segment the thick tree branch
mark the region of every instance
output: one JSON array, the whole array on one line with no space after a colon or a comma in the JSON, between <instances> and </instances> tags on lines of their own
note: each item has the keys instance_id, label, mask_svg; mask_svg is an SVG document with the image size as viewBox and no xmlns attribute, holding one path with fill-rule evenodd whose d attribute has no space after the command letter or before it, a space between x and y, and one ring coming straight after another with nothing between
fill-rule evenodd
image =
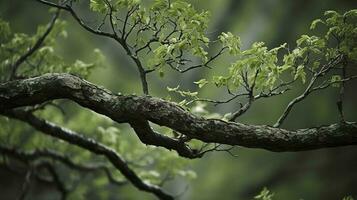
<instances>
[{"instance_id":1,"label":"thick tree branch","mask_svg":"<svg viewBox=\"0 0 357 200\"><path fill-rule=\"evenodd\" d=\"M124 95L117 95L75 76L67 74L47 74L42 76L29 79L12 81L0 84L0 111L5 112L5 110L23 106L33 105L56 99L69 99L76 102L82 106L107 116L119 123L128 123L140 119L144 119L159 125L168 127L191 138L200 140L207 143L215 143L233 145L238 145L251 148L260 148L275 151L298 151L340 146L353 145L357 145L357 124L348 122L344 123L292 131L263 125L247 125L239 123L228 122L217 119L207 119L193 115L176 104L159 99L146 96ZM84 147L90 147L93 152L100 154L105 152L91 141L85 141L83 144L78 144ZM55 128L50 125L44 131L49 132L62 133L63 130L57 127ZM37 122L41 130L46 122L34 120L31 116L32 123ZM116 154L111 153L107 156L111 159L117 158ZM67 138L67 135L63 135L64 139L72 140L74 138Z\"/></svg>"}]
</instances>

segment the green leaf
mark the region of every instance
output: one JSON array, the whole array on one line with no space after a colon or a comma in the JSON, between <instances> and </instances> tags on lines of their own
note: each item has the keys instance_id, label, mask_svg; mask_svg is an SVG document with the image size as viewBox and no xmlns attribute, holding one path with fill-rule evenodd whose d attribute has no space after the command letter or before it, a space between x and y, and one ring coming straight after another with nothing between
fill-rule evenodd
<instances>
[{"instance_id":1,"label":"green leaf","mask_svg":"<svg viewBox=\"0 0 357 200\"><path fill-rule=\"evenodd\" d=\"M316 61L315 60L312 66L312 69L315 70L319 68L320 64L320 62Z\"/></svg>"},{"instance_id":2,"label":"green leaf","mask_svg":"<svg viewBox=\"0 0 357 200\"><path fill-rule=\"evenodd\" d=\"M299 65L296 70L295 77L294 75L294 80L298 80L296 79L301 78L302 82L305 83L306 81L306 74L304 70L304 66L303 65Z\"/></svg>"},{"instance_id":3,"label":"green leaf","mask_svg":"<svg viewBox=\"0 0 357 200\"><path fill-rule=\"evenodd\" d=\"M177 87L173 88L167 86L167 91L171 92L175 92L178 91L180 86L178 85Z\"/></svg>"},{"instance_id":4,"label":"green leaf","mask_svg":"<svg viewBox=\"0 0 357 200\"><path fill-rule=\"evenodd\" d=\"M325 16L332 15L334 16L337 15L339 14L337 12L332 10L327 10L329 11L325 11L324 14Z\"/></svg>"},{"instance_id":5,"label":"green leaf","mask_svg":"<svg viewBox=\"0 0 357 200\"><path fill-rule=\"evenodd\" d=\"M300 46L305 42L311 39L310 38L308 35L302 35L297 41L297 45Z\"/></svg>"},{"instance_id":6,"label":"green leaf","mask_svg":"<svg viewBox=\"0 0 357 200\"><path fill-rule=\"evenodd\" d=\"M254 197L254 199L259 200L273 200L273 198L274 194L270 192L267 188L263 188L263 189L260 193L260 194Z\"/></svg>"},{"instance_id":7,"label":"green leaf","mask_svg":"<svg viewBox=\"0 0 357 200\"><path fill-rule=\"evenodd\" d=\"M226 86L227 84L228 79L226 77L220 76L214 76L213 79L214 84L218 87Z\"/></svg>"},{"instance_id":8,"label":"green leaf","mask_svg":"<svg viewBox=\"0 0 357 200\"><path fill-rule=\"evenodd\" d=\"M185 99L181 101L177 104L184 107L187 105L187 100Z\"/></svg>"},{"instance_id":9,"label":"green leaf","mask_svg":"<svg viewBox=\"0 0 357 200\"><path fill-rule=\"evenodd\" d=\"M348 11L344 14L344 17L357 17L357 9L353 9Z\"/></svg>"},{"instance_id":10,"label":"green leaf","mask_svg":"<svg viewBox=\"0 0 357 200\"><path fill-rule=\"evenodd\" d=\"M101 13L106 13L107 9L107 5L106 5L104 0L90 0L90 9L93 11Z\"/></svg>"},{"instance_id":11,"label":"green leaf","mask_svg":"<svg viewBox=\"0 0 357 200\"><path fill-rule=\"evenodd\" d=\"M218 35L218 38L221 42L223 46L223 47L227 47L229 49L229 53L233 55L235 55L239 54L240 51L241 41L239 37L234 35L230 32L224 33L223 31L219 37Z\"/></svg>"},{"instance_id":12,"label":"green leaf","mask_svg":"<svg viewBox=\"0 0 357 200\"><path fill-rule=\"evenodd\" d=\"M324 23L321 19L318 19L314 20L311 24L310 28L311 30L315 29L317 24L320 23Z\"/></svg>"},{"instance_id":13,"label":"green leaf","mask_svg":"<svg viewBox=\"0 0 357 200\"><path fill-rule=\"evenodd\" d=\"M343 200L353 200L355 199L351 196L347 196L342 199Z\"/></svg>"},{"instance_id":14,"label":"green leaf","mask_svg":"<svg viewBox=\"0 0 357 200\"><path fill-rule=\"evenodd\" d=\"M332 87L339 87L340 86L340 82L342 78L341 77L340 75L333 75L331 78L330 82L332 83Z\"/></svg>"},{"instance_id":15,"label":"green leaf","mask_svg":"<svg viewBox=\"0 0 357 200\"><path fill-rule=\"evenodd\" d=\"M200 80L195 82L193 82L199 86L199 88L205 87L204 86L209 83L206 79L202 79Z\"/></svg>"}]
</instances>

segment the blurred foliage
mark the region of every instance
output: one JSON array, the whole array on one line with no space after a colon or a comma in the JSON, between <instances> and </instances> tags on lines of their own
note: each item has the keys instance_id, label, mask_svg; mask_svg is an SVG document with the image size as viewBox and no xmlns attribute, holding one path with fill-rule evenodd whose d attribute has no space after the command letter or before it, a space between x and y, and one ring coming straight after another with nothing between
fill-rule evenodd
<instances>
[{"instance_id":1,"label":"blurred foliage","mask_svg":"<svg viewBox=\"0 0 357 200\"><path fill-rule=\"evenodd\" d=\"M65 62L65 61L55 50L58 37L67 37L67 33L65 30L66 21L56 21L54 28L46 38L44 44L31 56L26 61L17 72L25 77L30 76L34 76L46 73L65 72L80 75L87 77L96 64L102 64L99 62L102 55L98 49L95 49L93 55L93 63L86 63L80 60L76 60L75 62L70 64ZM24 33L13 33L8 23L0 19L1 40L0 53L1 58L0 71L0 81L4 81L7 80L11 65L13 63L29 51L31 47L35 45L36 41L46 32L46 26L39 26L35 34L31 36Z\"/></svg>"}]
</instances>

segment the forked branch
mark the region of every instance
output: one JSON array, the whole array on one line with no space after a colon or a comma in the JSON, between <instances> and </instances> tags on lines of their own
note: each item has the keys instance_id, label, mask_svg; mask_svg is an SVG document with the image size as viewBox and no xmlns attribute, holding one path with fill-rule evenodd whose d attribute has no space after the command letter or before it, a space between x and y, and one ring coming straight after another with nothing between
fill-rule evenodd
<instances>
[{"instance_id":1,"label":"forked branch","mask_svg":"<svg viewBox=\"0 0 357 200\"><path fill-rule=\"evenodd\" d=\"M357 124L348 122L306 129L301 129L293 131L262 125L249 125L238 123L224 121L217 119L207 119L193 115L174 103L168 102L161 99L146 96L124 95L117 95L75 76L67 74L47 74L42 76L23 80L18 80L0 84L0 111L4 112L8 109L38 104L55 99L68 99L76 102L82 106L109 117L119 123L130 123L136 120L146 120L162 126L165 126L192 139L197 139L207 143L213 143L233 145L238 145L253 148L261 148L273 151L298 151L340 146L353 145L357 145Z\"/></svg>"}]
</instances>

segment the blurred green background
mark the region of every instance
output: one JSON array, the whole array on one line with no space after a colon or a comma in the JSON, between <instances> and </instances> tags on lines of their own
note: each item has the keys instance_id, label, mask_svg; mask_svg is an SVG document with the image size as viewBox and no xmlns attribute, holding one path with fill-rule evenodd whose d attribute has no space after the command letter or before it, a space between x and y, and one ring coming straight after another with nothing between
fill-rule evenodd
<instances>
[{"instance_id":1,"label":"blurred green background","mask_svg":"<svg viewBox=\"0 0 357 200\"><path fill-rule=\"evenodd\" d=\"M298 199L313 200L317 199L328 200L340 199L344 196L353 195L357 199L357 147L344 147L295 153L274 153L263 150L238 148L233 152L239 156L234 157L224 153L212 153L199 160L190 161L189 165L195 170L198 176L195 180L188 182L179 179L169 183L167 189L177 194L184 192L180 198L197 200L214 199L230 200L243 199L250 199L265 186L275 193L276 199L289 200ZM194 0L191 2L199 9L205 9L211 11L211 22L208 34L209 38L215 38L221 31L229 31L240 36L243 43L243 48L247 48L255 41L263 41L271 48L286 42L293 47L297 38L302 34L309 33L309 26L311 21L322 16L325 10L335 10L343 12L357 7L357 1L352 0ZM94 48L100 48L106 57L106 65L97 69L90 77L90 81L103 86L115 92L140 94L140 83L135 66L128 59L119 45L108 39L93 35L80 28L68 14L63 13L62 18L68 21L68 39L60 39L57 51L69 61L73 61L78 58L85 61L89 60ZM291 129L315 126L337 122L338 118L336 103L338 93L337 89L330 89L319 93L312 95L294 108L283 127ZM51 17L47 7L33 1L15 0L0 0L0 17L10 22L12 29L17 32L35 33L37 25L47 23ZM248 113L241 118L239 122L258 124L270 124L274 123L290 100L302 91L297 88L287 94L282 96L256 102ZM210 77L213 72L209 70L196 70L183 75L170 71L162 79L156 74L149 74L150 88L153 96L166 97L166 86L174 87L179 84L186 89L195 89L193 82L205 77ZM357 121L357 81L347 84L345 104L347 120L352 121ZM5 193L10 196L21 184L21 177L11 176L3 168L0 174L0 194ZM107 197L111 199L151 199L152 196L137 192L128 186L118 191L118 196ZM214 111L224 113L238 107L237 103L215 107L208 107ZM202 91L203 96L214 98L225 96L221 92L208 88ZM214 73L224 72L227 60L222 59L214 64L219 68ZM94 195L88 192L85 199L99 199ZM79 12L84 16L88 14L87 10L83 9ZM86 119L71 117L78 123ZM72 113L77 112L78 107L72 106ZM132 193L129 198L121 194ZM86 22L96 22L89 17ZM36 192L45 192L40 189ZM48 199L55 198L49 195ZM52 191L47 189L47 193Z\"/></svg>"}]
</instances>

